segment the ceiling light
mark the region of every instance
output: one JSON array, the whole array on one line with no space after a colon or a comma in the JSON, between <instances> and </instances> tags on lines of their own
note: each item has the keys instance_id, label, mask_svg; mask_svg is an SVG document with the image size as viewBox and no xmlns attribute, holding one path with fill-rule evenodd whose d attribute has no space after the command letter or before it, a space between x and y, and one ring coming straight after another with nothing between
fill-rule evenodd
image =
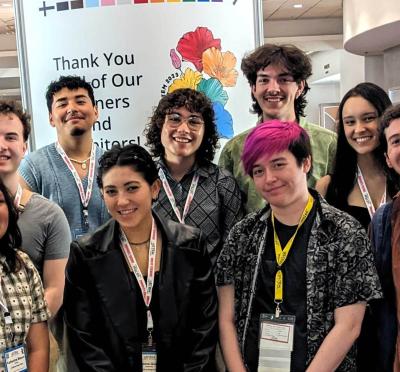
<instances>
[{"instance_id":1,"label":"ceiling light","mask_svg":"<svg viewBox=\"0 0 400 372\"><path fill-rule=\"evenodd\" d=\"M294 4L293 7L296 8L302 8L303 6L303 4Z\"/></svg>"}]
</instances>

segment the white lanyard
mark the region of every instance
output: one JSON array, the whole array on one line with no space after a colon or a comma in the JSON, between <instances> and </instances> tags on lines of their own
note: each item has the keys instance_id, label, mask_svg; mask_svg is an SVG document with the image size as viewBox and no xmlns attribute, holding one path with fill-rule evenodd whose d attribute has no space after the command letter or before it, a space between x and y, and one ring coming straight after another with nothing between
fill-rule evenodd
<instances>
[{"instance_id":1,"label":"white lanyard","mask_svg":"<svg viewBox=\"0 0 400 372\"><path fill-rule=\"evenodd\" d=\"M151 302L155 273L155 265L157 245L157 228L153 217L152 220L152 224L150 241L149 246L148 266L147 285L141 272L126 236L122 229L120 231L120 245L123 253L131 272L133 272L140 288L147 311L147 330L153 329L153 321L149 307Z\"/></svg>"},{"instance_id":2,"label":"white lanyard","mask_svg":"<svg viewBox=\"0 0 400 372\"><path fill-rule=\"evenodd\" d=\"M22 188L20 184L17 185L17 190L14 199L14 204L17 209L19 208L22 196L22 192L23 192Z\"/></svg>"},{"instance_id":3,"label":"white lanyard","mask_svg":"<svg viewBox=\"0 0 400 372\"><path fill-rule=\"evenodd\" d=\"M357 181L362 194L363 198L368 210L371 220L375 212L375 208L372 201L369 193L363 176L360 168L357 165ZM380 203L379 206L380 206L386 203L386 187Z\"/></svg>"},{"instance_id":4,"label":"white lanyard","mask_svg":"<svg viewBox=\"0 0 400 372\"><path fill-rule=\"evenodd\" d=\"M162 182L165 191L171 205L180 223L184 223L185 217L186 217L193 199L198 184L199 178L199 174L195 173L192 180L188 194L185 204L182 217L179 210L176 204L176 202L169 184L164 172L160 167L159 172L159 176Z\"/></svg>"},{"instance_id":5,"label":"white lanyard","mask_svg":"<svg viewBox=\"0 0 400 372\"><path fill-rule=\"evenodd\" d=\"M76 184L79 191L81 201L83 208L83 212L85 220L85 224L88 224L88 206L92 193L94 179L95 167L95 146L94 141L92 144L90 158L90 163L88 173L88 182L87 186L86 193L84 192L84 188L81 180L75 168L59 143L60 142L56 142L56 149L71 172L74 178Z\"/></svg>"}]
</instances>

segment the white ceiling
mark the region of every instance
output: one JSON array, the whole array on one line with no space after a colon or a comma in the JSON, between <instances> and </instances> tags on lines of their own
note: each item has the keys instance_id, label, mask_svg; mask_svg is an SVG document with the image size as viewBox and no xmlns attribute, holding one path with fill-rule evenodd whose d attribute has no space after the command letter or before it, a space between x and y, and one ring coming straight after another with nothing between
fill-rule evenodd
<instances>
[{"instance_id":1,"label":"white ceiling","mask_svg":"<svg viewBox=\"0 0 400 372\"><path fill-rule=\"evenodd\" d=\"M287 43L292 43L309 52L336 48L342 48L342 0L263 0L264 33L266 42ZM12 5L12 0L0 0L0 98L17 98L20 94L19 76L16 47L14 20L14 15ZM302 8L293 8L294 4L302 4Z\"/></svg>"}]
</instances>

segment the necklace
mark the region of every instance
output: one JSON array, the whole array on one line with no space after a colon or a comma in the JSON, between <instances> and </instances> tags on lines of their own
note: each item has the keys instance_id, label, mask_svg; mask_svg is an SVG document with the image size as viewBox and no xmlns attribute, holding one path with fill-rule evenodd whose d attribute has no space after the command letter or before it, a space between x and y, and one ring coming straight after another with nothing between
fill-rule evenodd
<instances>
[{"instance_id":1,"label":"necklace","mask_svg":"<svg viewBox=\"0 0 400 372\"><path fill-rule=\"evenodd\" d=\"M86 164L90 159L91 157L89 156L88 158L84 160L80 160L74 159L69 157L69 160L76 163L80 164L82 169L85 170L87 169L87 164Z\"/></svg>"},{"instance_id":2,"label":"necklace","mask_svg":"<svg viewBox=\"0 0 400 372\"><path fill-rule=\"evenodd\" d=\"M148 239L142 242L133 242L129 241L129 245L130 244L134 246L138 246L146 244L147 245L149 243L150 239L149 237Z\"/></svg>"}]
</instances>

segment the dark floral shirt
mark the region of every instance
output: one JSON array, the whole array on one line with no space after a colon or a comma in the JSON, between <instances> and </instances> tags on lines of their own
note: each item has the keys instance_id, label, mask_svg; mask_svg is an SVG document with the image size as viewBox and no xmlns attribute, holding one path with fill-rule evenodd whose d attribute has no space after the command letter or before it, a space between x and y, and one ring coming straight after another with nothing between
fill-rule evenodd
<instances>
[{"instance_id":1,"label":"dark floral shirt","mask_svg":"<svg viewBox=\"0 0 400 372\"><path fill-rule=\"evenodd\" d=\"M195 171L199 176L199 182L187 215L185 218L185 224L200 228L206 240L207 248L213 267L215 267L216 262L224 241L227 239L230 230L243 216L243 208L240 190L233 176L227 171L212 163L206 166L196 166L189 172L178 182L171 176L168 169L162 160L159 160L157 165L163 169L178 207L182 215L191 184ZM154 210L166 218L179 222L163 187L162 186L157 200L153 205Z\"/></svg>"},{"instance_id":2,"label":"dark floral shirt","mask_svg":"<svg viewBox=\"0 0 400 372\"><path fill-rule=\"evenodd\" d=\"M382 297L381 290L368 238L360 223L347 214L331 206L314 191L310 191L317 201L317 211L307 249L306 280L307 288L307 366L311 362L325 338L334 325L334 309L362 301L367 301ZM267 221L271 211L268 206L259 211L248 215L232 229L217 262L216 276L218 286L234 284L235 290L235 319L239 342L243 351L247 327L247 319L250 319L253 304L251 292L255 293L259 271L257 267L258 253L267 230ZM354 345L344 359L337 371L356 371Z\"/></svg>"}]
</instances>

